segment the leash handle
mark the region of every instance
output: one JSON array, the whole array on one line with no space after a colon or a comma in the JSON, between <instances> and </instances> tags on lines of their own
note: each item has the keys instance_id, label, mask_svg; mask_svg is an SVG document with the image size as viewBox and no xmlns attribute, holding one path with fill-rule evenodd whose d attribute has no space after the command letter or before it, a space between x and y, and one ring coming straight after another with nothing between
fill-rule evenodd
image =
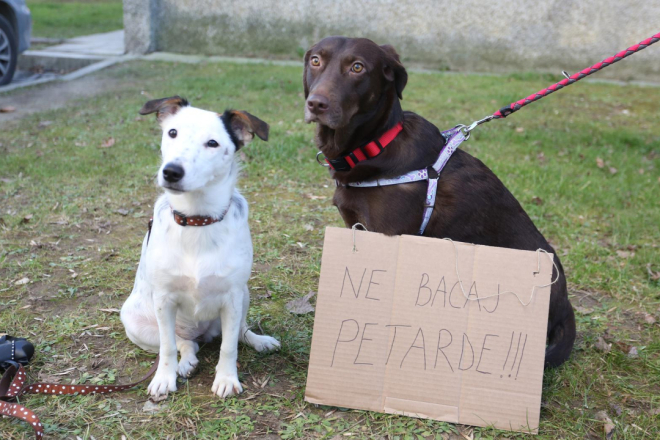
<instances>
[{"instance_id":1,"label":"leash handle","mask_svg":"<svg viewBox=\"0 0 660 440\"><path fill-rule=\"evenodd\" d=\"M490 120L504 118L517 111L523 107L544 97L549 95L554 92L570 85L619 61L644 49L660 40L660 32L650 37L590 67L584 69L570 76L564 71L561 72L566 78L527 97L514 102L507 106L503 107L491 115L479 120L464 128L464 134L468 140L472 130L482 123L489 122Z\"/></svg>"},{"instance_id":2,"label":"leash handle","mask_svg":"<svg viewBox=\"0 0 660 440\"><path fill-rule=\"evenodd\" d=\"M28 423L35 432L35 438L39 440L43 438L44 430L40 421L34 412L19 404L10 402L17 397L28 394L72 395L97 394L106 394L130 389L145 381L154 374L158 366L158 357L147 374L138 381L124 385L68 385L45 383L40 382L28 385L24 384L27 377L22 365L14 362L5 372L0 381L0 414L20 419Z\"/></svg>"}]
</instances>

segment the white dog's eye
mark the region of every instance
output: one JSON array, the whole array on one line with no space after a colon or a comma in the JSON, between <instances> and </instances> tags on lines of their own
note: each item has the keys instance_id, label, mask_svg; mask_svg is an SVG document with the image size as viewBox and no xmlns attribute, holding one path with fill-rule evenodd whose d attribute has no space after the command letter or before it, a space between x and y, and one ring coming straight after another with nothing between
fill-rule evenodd
<instances>
[{"instance_id":1,"label":"white dog's eye","mask_svg":"<svg viewBox=\"0 0 660 440\"><path fill-rule=\"evenodd\" d=\"M170 131L169 129L168 135L172 138L176 138L177 134L177 130L175 129L171 129Z\"/></svg>"},{"instance_id":2,"label":"white dog's eye","mask_svg":"<svg viewBox=\"0 0 660 440\"><path fill-rule=\"evenodd\" d=\"M206 143L207 147L216 148L219 146L218 142L214 140L211 140Z\"/></svg>"}]
</instances>

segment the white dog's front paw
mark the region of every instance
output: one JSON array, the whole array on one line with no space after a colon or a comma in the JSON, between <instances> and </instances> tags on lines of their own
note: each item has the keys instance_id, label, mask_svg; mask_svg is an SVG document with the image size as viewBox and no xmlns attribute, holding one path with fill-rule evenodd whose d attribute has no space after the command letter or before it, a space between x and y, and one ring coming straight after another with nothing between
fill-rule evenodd
<instances>
[{"instance_id":1,"label":"white dog's front paw","mask_svg":"<svg viewBox=\"0 0 660 440\"><path fill-rule=\"evenodd\" d=\"M173 392L177 390L176 381L176 372L170 373L161 373L157 371L154 377L148 387L148 391L152 399L156 401L164 400L170 391Z\"/></svg>"},{"instance_id":2,"label":"white dog's front paw","mask_svg":"<svg viewBox=\"0 0 660 440\"><path fill-rule=\"evenodd\" d=\"M238 378L237 374L230 375L226 375L218 372L214 381L212 388L213 393L222 398L225 398L236 394L240 394L243 390Z\"/></svg>"},{"instance_id":3,"label":"white dog's front paw","mask_svg":"<svg viewBox=\"0 0 660 440\"><path fill-rule=\"evenodd\" d=\"M177 371L179 375L184 378L189 378L193 374L197 367L199 363L198 359L195 357L186 358L182 357L178 365Z\"/></svg>"},{"instance_id":4,"label":"white dog's front paw","mask_svg":"<svg viewBox=\"0 0 660 440\"><path fill-rule=\"evenodd\" d=\"M276 339L270 336L264 335L255 335L253 341L252 345L254 349L258 352L271 351L279 349L281 346L280 342Z\"/></svg>"}]
</instances>

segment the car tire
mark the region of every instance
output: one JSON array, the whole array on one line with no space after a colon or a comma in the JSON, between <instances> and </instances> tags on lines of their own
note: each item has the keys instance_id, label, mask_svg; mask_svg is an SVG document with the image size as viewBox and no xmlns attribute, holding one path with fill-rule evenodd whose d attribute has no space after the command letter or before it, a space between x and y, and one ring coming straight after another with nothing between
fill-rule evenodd
<instances>
[{"instance_id":1,"label":"car tire","mask_svg":"<svg viewBox=\"0 0 660 440\"><path fill-rule=\"evenodd\" d=\"M0 86L9 84L13 78L16 67L18 54L18 45L15 31L9 22L2 16L0 16Z\"/></svg>"}]
</instances>

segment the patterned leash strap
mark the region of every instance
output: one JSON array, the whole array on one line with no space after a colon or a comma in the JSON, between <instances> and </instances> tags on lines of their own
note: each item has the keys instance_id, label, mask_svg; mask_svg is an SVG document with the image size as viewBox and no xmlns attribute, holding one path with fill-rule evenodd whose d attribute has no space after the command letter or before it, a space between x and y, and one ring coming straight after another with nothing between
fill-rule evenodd
<instances>
[{"instance_id":1,"label":"patterned leash strap","mask_svg":"<svg viewBox=\"0 0 660 440\"><path fill-rule=\"evenodd\" d=\"M474 122L463 129L466 136L466 140L469 139L471 131L477 126L494 119L504 118L525 106L542 98L554 92L572 84L582 79L640 51L657 42L660 41L660 32L641 42L622 51L592 66L582 70L570 76L564 72L565 79L558 82L527 97L514 102L509 105L502 108L493 114Z\"/></svg>"},{"instance_id":2,"label":"patterned leash strap","mask_svg":"<svg viewBox=\"0 0 660 440\"><path fill-rule=\"evenodd\" d=\"M106 394L130 389L145 381L155 373L159 363L157 358L152 367L144 377L136 382L124 385L67 385L44 383L25 384L26 378L25 370L21 364L15 363L8 368L0 380L0 414L20 419L28 423L35 430L35 438L39 440L43 438L44 430L40 421L34 412L19 404L13 402L17 397L28 394L73 395L100 394Z\"/></svg>"}]
</instances>

